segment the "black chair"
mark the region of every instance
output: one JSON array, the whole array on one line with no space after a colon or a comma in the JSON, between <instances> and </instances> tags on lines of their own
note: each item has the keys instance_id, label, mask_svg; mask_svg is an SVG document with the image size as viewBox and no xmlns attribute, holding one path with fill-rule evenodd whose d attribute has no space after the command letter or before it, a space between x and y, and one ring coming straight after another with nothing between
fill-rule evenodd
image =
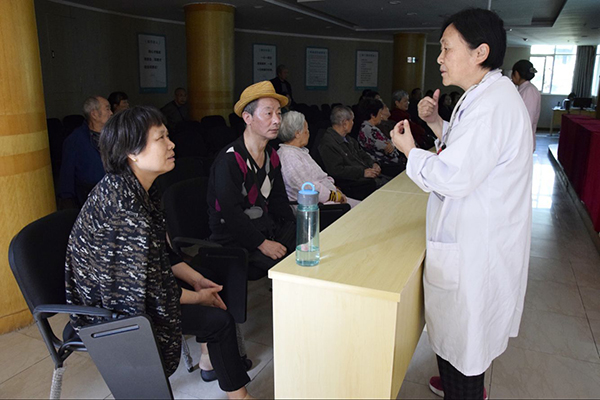
<instances>
[{"instance_id":1,"label":"black chair","mask_svg":"<svg viewBox=\"0 0 600 400\"><path fill-rule=\"evenodd\" d=\"M327 130L327 128L331 127L331 122L328 120L323 120L309 125L309 129L310 133L309 141L306 147L311 150L316 146L318 146L318 143L323 135L321 132Z\"/></svg>"},{"instance_id":2,"label":"black chair","mask_svg":"<svg viewBox=\"0 0 600 400\"><path fill-rule=\"evenodd\" d=\"M325 103L321 105L321 110L323 117L329 119L331 112L332 108L329 104Z\"/></svg>"},{"instance_id":3,"label":"black chair","mask_svg":"<svg viewBox=\"0 0 600 400\"><path fill-rule=\"evenodd\" d=\"M363 200L371 194L377 189L377 185L375 179L365 178L360 179L356 181L352 181L334 177L336 184L342 191L347 197L358 200Z\"/></svg>"},{"instance_id":4,"label":"black chair","mask_svg":"<svg viewBox=\"0 0 600 400\"><path fill-rule=\"evenodd\" d=\"M109 324L116 322L117 314L110 310L94 307L67 305L65 293L65 255L70 233L79 211L70 209L56 212L31 223L21 230L11 241L8 254L10 267L38 327L55 366L50 398L59 398L65 361L73 351L87 351L86 343L77 334L69 322L62 332L62 340L57 337L50 326L48 318L58 313L93 316L107 318ZM155 335L141 319L129 320L119 320L119 324L128 321L121 327L130 326L129 331L137 334L128 336L127 342L131 348L126 354L120 347L116 349L111 345L112 341L106 340L104 345L98 348L101 352L113 355L108 365L91 355L116 399L128 397L120 394L128 387L141 390L144 385L153 386L149 392L143 391L149 395L154 392L164 395L171 392L170 386L164 387L165 379L168 386L162 363L158 371L162 371L163 381L156 374L157 368L141 370L131 366L143 366L148 358L138 359L132 358L122 363L116 362L125 354L131 355L135 352L149 355L153 352L152 348L140 348L141 345L157 343L139 339ZM110 330L103 328L106 324L98 324L93 327L93 331L104 332ZM109 369L113 371L112 376L105 376L102 371ZM121 330L110 336L124 340L118 334ZM114 352L119 349L120 355ZM145 376L139 372L150 374ZM130 341L131 336L136 340ZM154 353L159 351L155 348Z\"/></svg>"},{"instance_id":5,"label":"black chair","mask_svg":"<svg viewBox=\"0 0 600 400\"><path fill-rule=\"evenodd\" d=\"M171 186L179 182L208 175L210 164L206 167L207 158L199 157L177 157L175 163L174 169L158 177L155 181L153 185L158 191L158 196L162 197L166 190Z\"/></svg>"},{"instance_id":6,"label":"black chair","mask_svg":"<svg viewBox=\"0 0 600 400\"><path fill-rule=\"evenodd\" d=\"M326 130L321 128L315 136L315 140L313 141L312 145L309 149L309 153L315 162L325 171L325 167L320 153L318 148Z\"/></svg>"},{"instance_id":7,"label":"black chair","mask_svg":"<svg viewBox=\"0 0 600 400\"><path fill-rule=\"evenodd\" d=\"M170 138L175 145L175 154L177 158L188 157L207 157L209 154L209 149L203 138L203 136L195 132L187 131L183 131L175 134Z\"/></svg>"},{"instance_id":8,"label":"black chair","mask_svg":"<svg viewBox=\"0 0 600 400\"><path fill-rule=\"evenodd\" d=\"M233 129L224 125L222 126L216 126L211 128L207 130L205 136L205 140L208 144L209 152L214 155L218 154L220 150L234 141L239 137Z\"/></svg>"},{"instance_id":9,"label":"black chair","mask_svg":"<svg viewBox=\"0 0 600 400\"><path fill-rule=\"evenodd\" d=\"M62 123L64 130L64 136L65 138L72 133L72 131L81 126L85 120L85 118L81 115L68 115L63 118Z\"/></svg>"},{"instance_id":10,"label":"black chair","mask_svg":"<svg viewBox=\"0 0 600 400\"><path fill-rule=\"evenodd\" d=\"M351 209L351 206L348 204L330 204L326 205L322 204L319 204L320 214L320 231L322 231L332 224L334 222L341 217Z\"/></svg>"},{"instance_id":11,"label":"black chair","mask_svg":"<svg viewBox=\"0 0 600 400\"><path fill-rule=\"evenodd\" d=\"M239 136L233 129L227 126L216 126L209 129L204 135L206 143L208 144L209 153L213 155L217 155L224 147L230 144L238 138Z\"/></svg>"},{"instance_id":12,"label":"black chair","mask_svg":"<svg viewBox=\"0 0 600 400\"><path fill-rule=\"evenodd\" d=\"M268 142L268 145L274 149L276 152L279 148L279 145L283 142L277 137Z\"/></svg>"},{"instance_id":13,"label":"black chair","mask_svg":"<svg viewBox=\"0 0 600 400\"><path fill-rule=\"evenodd\" d=\"M172 132L170 130L170 134L171 138L180 132L187 131L197 133L202 136L205 131L203 127L200 122L193 120L185 120L177 123L174 128Z\"/></svg>"},{"instance_id":14,"label":"black chair","mask_svg":"<svg viewBox=\"0 0 600 400\"><path fill-rule=\"evenodd\" d=\"M230 113L229 116L229 122L230 126L235 132L238 137L242 135L245 129L245 123L243 119L236 114L234 113Z\"/></svg>"},{"instance_id":15,"label":"black chair","mask_svg":"<svg viewBox=\"0 0 600 400\"><path fill-rule=\"evenodd\" d=\"M52 169L55 180L56 182L59 175L62 158L62 149L65 136L63 126L61 122L58 118L49 118L47 121L47 129L48 135Z\"/></svg>"},{"instance_id":16,"label":"black chair","mask_svg":"<svg viewBox=\"0 0 600 400\"><path fill-rule=\"evenodd\" d=\"M207 198L208 178L202 177L177 183L168 189L163 196L163 203L165 210L167 229L174 250L187 262L193 267L198 266L211 271L211 279L217 283L223 285L220 295L237 323L243 323L246 319L247 280L256 280L265 276L265 271L248 266L248 254L245 249L234 247L224 247L208 240L211 233L208 222L208 207Z\"/></svg>"},{"instance_id":17,"label":"black chair","mask_svg":"<svg viewBox=\"0 0 600 400\"><path fill-rule=\"evenodd\" d=\"M227 126L224 117L220 115L210 115L202 118L200 122L204 129L207 131L215 127L223 126Z\"/></svg>"}]
</instances>

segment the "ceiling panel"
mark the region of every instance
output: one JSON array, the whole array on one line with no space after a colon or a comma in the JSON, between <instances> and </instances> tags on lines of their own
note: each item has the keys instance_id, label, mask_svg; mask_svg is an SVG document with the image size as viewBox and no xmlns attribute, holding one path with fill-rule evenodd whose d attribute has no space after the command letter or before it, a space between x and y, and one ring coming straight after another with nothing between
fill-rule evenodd
<instances>
[{"instance_id":1,"label":"ceiling panel","mask_svg":"<svg viewBox=\"0 0 600 400\"><path fill-rule=\"evenodd\" d=\"M514 46L537 44L600 44L600 0L491 0L400 0L224 0L220 2L236 6L236 29L297 34L383 40L392 40L394 33L410 31L428 33L428 42L438 42L440 34L439 29L446 17L466 7L488 8L488 3L503 19L508 30L507 34L509 45ZM190 0L49 0L67 4L75 4L132 15L184 22L184 6Z\"/></svg>"}]
</instances>

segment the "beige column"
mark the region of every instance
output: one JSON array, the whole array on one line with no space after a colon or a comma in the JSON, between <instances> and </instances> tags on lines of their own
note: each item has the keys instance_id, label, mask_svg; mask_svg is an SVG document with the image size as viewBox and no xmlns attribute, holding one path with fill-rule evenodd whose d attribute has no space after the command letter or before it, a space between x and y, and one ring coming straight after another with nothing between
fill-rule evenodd
<instances>
[{"instance_id":1,"label":"beige column","mask_svg":"<svg viewBox=\"0 0 600 400\"><path fill-rule=\"evenodd\" d=\"M28 223L54 211L55 204L46 121L38 40L33 0L1 0L0 5L0 33L2 53L0 60L0 334L24 326L32 321L31 315L11 272L8 262L8 247L13 236Z\"/></svg>"},{"instance_id":2,"label":"beige column","mask_svg":"<svg viewBox=\"0 0 600 400\"><path fill-rule=\"evenodd\" d=\"M191 119L198 120L207 115L223 115L226 119L233 110L234 66L234 15L235 9L232 5L211 3L198 3L185 6L188 87L188 100Z\"/></svg>"},{"instance_id":3,"label":"beige column","mask_svg":"<svg viewBox=\"0 0 600 400\"><path fill-rule=\"evenodd\" d=\"M425 58L426 50L426 34L416 33L398 33L394 35L394 55L393 78L393 90L406 90L409 94L412 89L419 87L423 89L424 83Z\"/></svg>"}]
</instances>

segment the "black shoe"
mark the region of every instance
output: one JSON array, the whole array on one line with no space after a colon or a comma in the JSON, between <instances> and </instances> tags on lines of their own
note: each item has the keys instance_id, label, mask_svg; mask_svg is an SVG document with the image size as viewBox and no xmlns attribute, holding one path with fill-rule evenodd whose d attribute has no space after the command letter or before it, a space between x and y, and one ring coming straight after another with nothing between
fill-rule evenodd
<instances>
[{"instance_id":1,"label":"black shoe","mask_svg":"<svg viewBox=\"0 0 600 400\"><path fill-rule=\"evenodd\" d=\"M249 371L252 367L253 364L251 360L247 358L247 355L245 355L241 357L241 358L244 364L246 371Z\"/></svg>"},{"instance_id":2,"label":"black shoe","mask_svg":"<svg viewBox=\"0 0 600 400\"><path fill-rule=\"evenodd\" d=\"M217 376L215 370L202 370L201 368L201 377L204 382L211 382L217 380Z\"/></svg>"}]
</instances>

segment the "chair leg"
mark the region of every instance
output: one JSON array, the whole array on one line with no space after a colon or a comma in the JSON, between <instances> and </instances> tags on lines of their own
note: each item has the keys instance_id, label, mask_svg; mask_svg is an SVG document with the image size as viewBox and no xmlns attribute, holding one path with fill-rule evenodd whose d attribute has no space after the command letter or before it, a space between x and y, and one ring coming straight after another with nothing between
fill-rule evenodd
<instances>
[{"instance_id":1,"label":"chair leg","mask_svg":"<svg viewBox=\"0 0 600 400\"><path fill-rule=\"evenodd\" d=\"M238 346L240 357L243 357L247 355L246 347L245 342L245 338L241 329L241 325L236 323L236 331Z\"/></svg>"},{"instance_id":2,"label":"chair leg","mask_svg":"<svg viewBox=\"0 0 600 400\"><path fill-rule=\"evenodd\" d=\"M182 336L182 357L189 373L193 372L198 366L198 365L194 366L192 356L191 358L189 347L186 340L184 336Z\"/></svg>"},{"instance_id":3,"label":"chair leg","mask_svg":"<svg viewBox=\"0 0 600 400\"><path fill-rule=\"evenodd\" d=\"M53 374L51 390L50 395L50 399L60 399L61 395L62 384L62 380L65 369L65 367L57 367L59 368L55 368Z\"/></svg>"}]
</instances>

